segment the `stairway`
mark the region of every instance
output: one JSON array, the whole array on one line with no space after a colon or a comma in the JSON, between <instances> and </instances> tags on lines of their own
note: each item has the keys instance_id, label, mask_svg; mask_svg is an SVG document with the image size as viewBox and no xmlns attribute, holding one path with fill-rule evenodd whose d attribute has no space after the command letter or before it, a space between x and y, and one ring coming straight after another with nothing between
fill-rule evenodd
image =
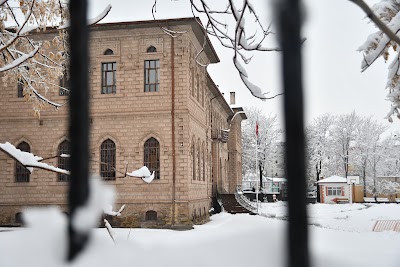
<instances>
[{"instance_id":1,"label":"stairway","mask_svg":"<svg viewBox=\"0 0 400 267\"><path fill-rule=\"evenodd\" d=\"M219 196L222 202L224 210L229 213L233 214L240 213L247 213L251 212L238 203L235 197L235 194L220 194Z\"/></svg>"}]
</instances>

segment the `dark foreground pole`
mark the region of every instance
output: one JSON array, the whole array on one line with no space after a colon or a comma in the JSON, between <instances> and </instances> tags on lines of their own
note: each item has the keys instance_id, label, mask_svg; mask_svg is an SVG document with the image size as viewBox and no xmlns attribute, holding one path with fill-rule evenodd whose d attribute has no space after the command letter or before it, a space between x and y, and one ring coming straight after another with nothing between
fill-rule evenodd
<instances>
[{"instance_id":1,"label":"dark foreground pole","mask_svg":"<svg viewBox=\"0 0 400 267\"><path fill-rule=\"evenodd\" d=\"M68 231L69 237L69 245L68 260L72 261L84 247L88 239L88 233L84 233L78 232L73 228L72 221L73 216L78 207L82 206L86 201L88 197L89 191L88 183L89 135L88 116L89 112L88 81L88 35L86 14L87 12L87 0L70 0L70 25L69 38L71 58L70 63L70 75L71 83L69 111L70 115L69 134L71 142L71 169L69 199L69 207L70 211Z\"/></svg>"},{"instance_id":2,"label":"dark foreground pole","mask_svg":"<svg viewBox=\"0 0 400 267\"><path fill-rule=\"evenodd\" d=\"M288 266L293 267L309 267L308 243L307 218L306 203L306 192L304 140L303 111L302 79L301 60L301 48L300 29L301 23L299 7L299 0L280 0L278 3L279 25L279 33L281 46L283 50L283 74L284 96L285 126L286 140L287 176L288 180L289 232L287 243L289 247L289 253Z\"/></svg>"}]
</instances>

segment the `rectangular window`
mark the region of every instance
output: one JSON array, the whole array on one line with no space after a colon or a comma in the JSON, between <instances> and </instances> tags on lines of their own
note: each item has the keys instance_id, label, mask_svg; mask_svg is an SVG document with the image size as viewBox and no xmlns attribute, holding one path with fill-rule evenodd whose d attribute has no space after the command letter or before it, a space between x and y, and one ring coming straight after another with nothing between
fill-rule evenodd
<instances>
[{"instance_id":1,"label":"rectangular window","mask_svg":"<svg viewBox=\"0 0 400 267\"><path fill-rule=\"evenodd\" d=\"M340 187L327 187L327 196L341 196L342 194L342 188Z\"/></svg>"},{"instance_id":2,"label":"rectangular window","mask_svg":"<svg viewBox=\"0 0 400 267\"><path fill-rule=\"evenodd\" d=\"M60 78L59 83L60 88L59 89L59 95L62 96L69 96L70 85L70 81L69 76L68 78L65 72L62 78Z\"/></svg>"},{"instance_id":3,"label":"rectangular window","mask_svg":"<svg viewBox=\"0 0 400 267\"><path fill-rule=\"evenodd\" d=\"M159 79L160 65L159 60L145 60L144 65L144 79L145 77L144 86L144 91L147 92L158 92L159 90Z\"/></svg>"},{"instance_id":4,"label":"rectangular window","mask_svg":"<svg viewBox=\"0 0 400 267\"><path fill-rule=\"evenodd\" d=\"M104 94L115 94L116 92L116 62L111 62L113 63L102 63L102 86L101 93Z\"/></svg>"},{"instance_id":5,"label":"rectangular window","mask_svg":"<svg viewBox=\"0 0 400 267\"><path fill-rule=\"evenodd\" d=\"M18 81L17 89L18 93L17 94L18 98L20 98L24 97L23 92L23 85L22 81Z\"/></svg>"}]
</instances>

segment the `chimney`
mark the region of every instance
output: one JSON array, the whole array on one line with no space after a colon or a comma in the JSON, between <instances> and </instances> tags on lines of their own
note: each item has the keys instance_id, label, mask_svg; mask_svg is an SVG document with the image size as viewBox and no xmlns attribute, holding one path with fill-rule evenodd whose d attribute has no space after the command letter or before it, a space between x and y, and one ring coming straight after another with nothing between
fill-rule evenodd
<instances>
[{"instance_id":1,"label":"chimney","mask_svg":"<svg viewBox=\"0 0 400 267\"><path fill-rule=\"evenodd\" d=\"M230 105L235 105L235 92L230 92Z\"/></svg>"}]
</instances>

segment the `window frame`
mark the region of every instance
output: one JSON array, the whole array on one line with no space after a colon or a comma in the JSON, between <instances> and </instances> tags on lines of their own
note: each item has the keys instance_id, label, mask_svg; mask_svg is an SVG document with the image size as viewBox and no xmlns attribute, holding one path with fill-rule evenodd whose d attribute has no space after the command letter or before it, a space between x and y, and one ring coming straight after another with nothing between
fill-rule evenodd
<instances>
[{"instance_id":1,"label":"window frame","mask_svg":"<svg viewBox=\"0 0 400 267\"><path fill-rule=\"evenodd\" d=\"M195 142L193 138L192 145L192 180L194 180L195 182L196 178L196 151Z\"/></svg>"},{"instance_id":2,"label":"window frame","mask_svg":"<svg viewBox=\"0 0 400 267\"><path fill-rule=\"evenodd\" d=\"M71 87L70 80L68 76L67 77L67 73L66 69L64 69L63 76L59 78L59 96L68 96L70 95L70 91L69 91ZM66 88L68 90L65 90ZM65 89L63 89L64 87Z\"/></svg>"},{"instance_id":3,"label":"window frame","mask_svg":"<svg viewBox=\"0 0 400 267\"><path fill-rule=\"evenodd\" d=\"M61 154L71 154L71 145L69 141L65 140L59 144L57 148L57 152L58 158L57 164L58 168L66 170L70 170L70 158L68 157L60 157ZM57 181L60 182L69 182L70 180L70 175L59 173L57 173Z\"/></svg>"},{"instance_id":4,"label":"window frame","mask_svg":"<svg viewBox=\"0 0 400 267\"><path fill-rule=\"evenodd\" d=\"M143 147L143 165L147 167L151 172L155 171L155 175L154 179L160 180L160 145L159 141L155 138L154 137L150 137L144 142Z\"/></svg>"},{"instance_id":5,"label":"window frame","mask_svg":"<svg viewBox=\"0 0 400 267\"><path fill-rule=\"evenodd\" d=\"M149 46L146 50L146 53L156 53L157 52L157 48L154 46L153 45Z\"/></svg>"},{"instance_id":6,"label":"window frame","mask_svg":"<svg viewBox=\"0 0 400 267\"><path fill-rule=\"evenodd\" d=\"M23 165L16 161L15 168L15 176L14 174L15 182L18 183L29 183L30 181L30 174L31 174L28 169L26 169ZM23 141L19 143L16 148L22 151L31 153L31 148L29 144L27 142Z\"/></svg>"},{"instance_id":7,"label":"window frame","mask_svg":"<svg viewBox=\"0 0 400 267\"><path fill-rule=\"evenodd\" d=\"M327 186L326 189L326 195L329 196L342 196L342 187L340 186Z\"/></svg>"},{"instance_id":8,"label":"window frame","mask_svg":"<svg viewBox=\"0 0 400 267\"><path fill-rule=\"evenodd\" d=\"M159 92L160 90L160 60L158 59L147 59L145 60L144 61L144 92ZM155 71L154 78L154 82L150 82L151 76L151 71ZM155 64L153 68L152 66L153 61Z\"/></svg>"},{"instance_id":9,"label":"window frame","mask_svg":"<svg viewBox=\"0 0 400 267\"><path fill-rule=\"evenodd\" d=\"M106 139L101 143L100 148L100 176L101 176L103 180L115 180L116 178L116 146L115 142L110 139Z\"/></svg>"},{"instance_id":10,"label":"window frame","mask_svg":"<svg viewBox=\"0 0 400 267\"><path fill-rule=\"evenodd\" d=\"M111 62L102 62L101 65L101 94L116 94L116 80L117 64L116 60ZM111 84L108 84L107 78L109 73L111 73L112 77L112 81L113 80ZM108 67L112 66L111 67L111 68Z\"/></svg>"},{"instance_id":11,"label":"window frame","mask_svg":"<svg viewBox=\"0 0 400 267\"><path fill-rule=\"evenodd\" d=\"M17 84L17 97L19 98L23 98L24 96L23 92L24 90L23 83L20 79Z\"/></svg>"},{"instance_id":12,"label":"window frame","mask_svg":"<svg viewBox=\"0 0 400 267\"><path fill-rule=\"evenodd\" d=\"M148 210L147 212L146 210L145 217L145 221L153 222L157 221L157 216L158 218L157 214L158 215L156 211L152 210Z\"/></svg>"}]
</instances>

